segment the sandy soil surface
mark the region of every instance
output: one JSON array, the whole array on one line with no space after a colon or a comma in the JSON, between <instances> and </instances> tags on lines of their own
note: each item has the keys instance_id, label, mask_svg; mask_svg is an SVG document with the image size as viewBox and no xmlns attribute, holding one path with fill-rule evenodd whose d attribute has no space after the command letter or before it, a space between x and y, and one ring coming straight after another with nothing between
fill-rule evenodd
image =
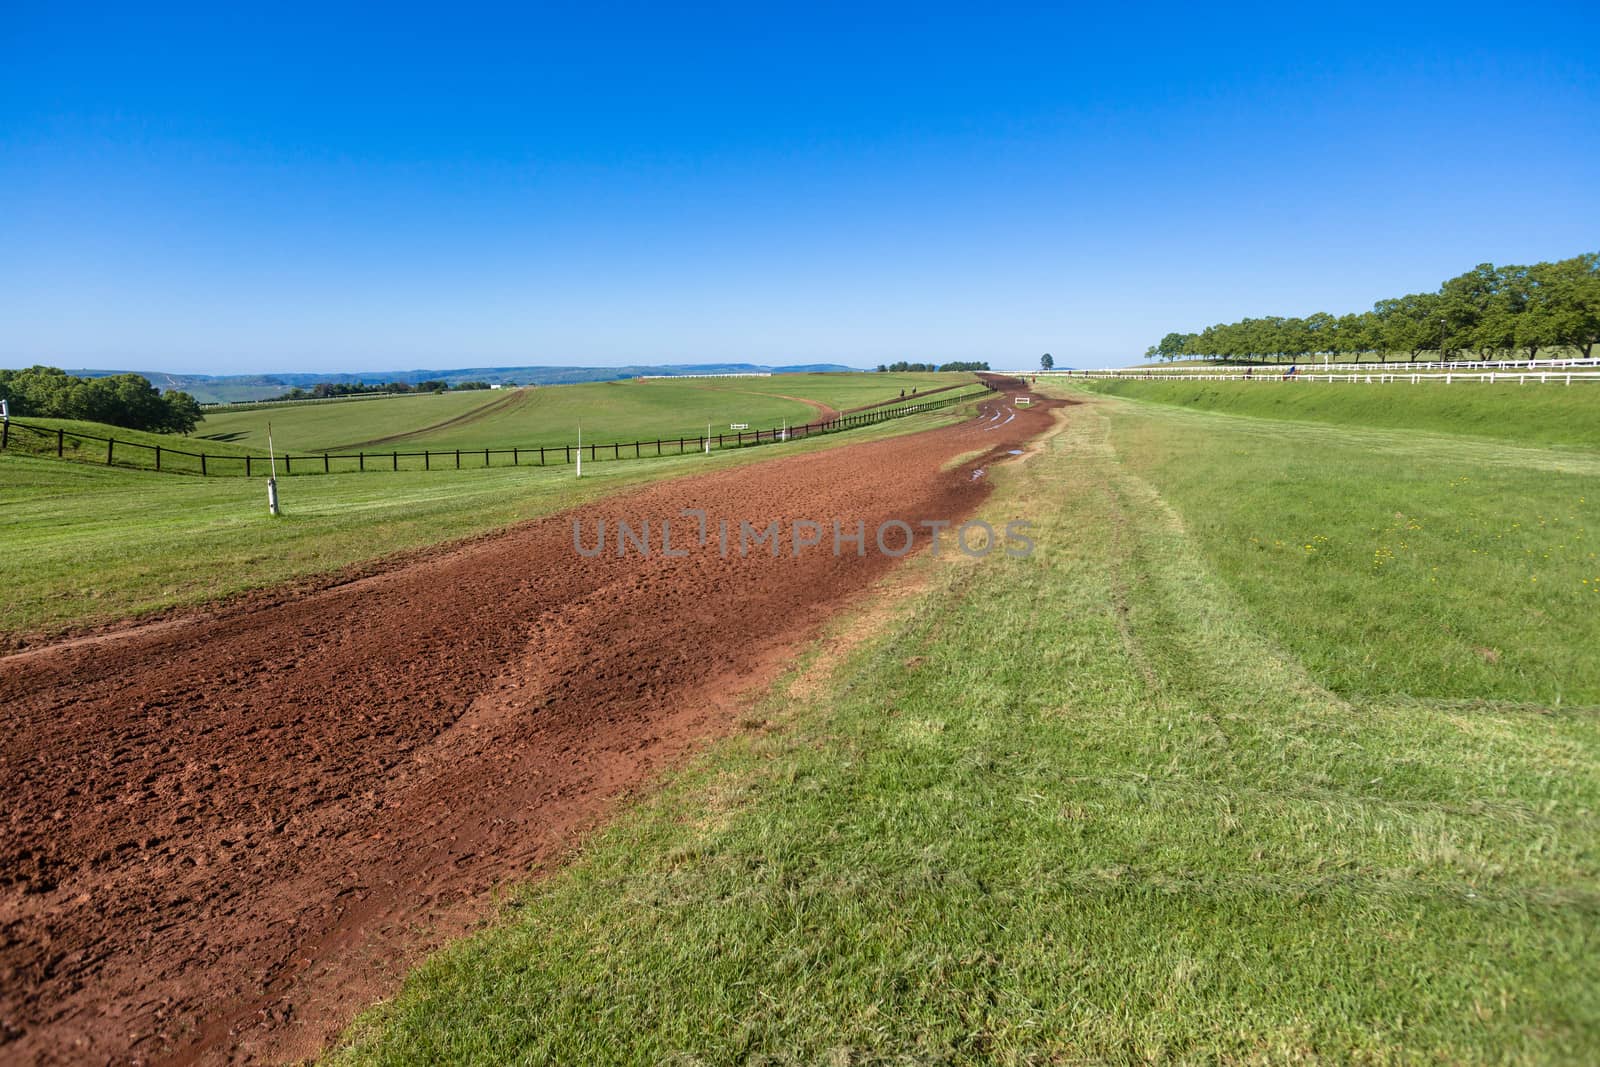
<instances>
[{"instance_id":1,"label":"sandy soil surface","mask_svg":"<svg viewBox=\"0 0 1600 1067\"><path fill-rule=\"evenodd\" d=\"M362 1007L395 988L406 964L492 912L492 888L554 864L624 795L735 722L739 695L770 682L792 652L896 562L872 547L872 532L883 520L964 519L985 497L987 468L1051 422L1042 398L1022 410L998 394L976 420L931 431L659 483L333 587L298 592L0 657L0 1062L243 1062L311 1056ZM739 520L758 525L822 522L823 544L794 557L737 552ZM651 556L615 556L615 520L651 525ZM831 521L867 524L868 554L833 556ZM592 548L598 519L607 522L607 552L587 559L574 548L573 517ZM706 546L683 508L703 508L711 524ZM667 518L680 556L661 555L659 525ZM717 521L732 520L730 555L719 552ZM986 454L947 471L946 462L980 448Z\"/></svg>"}]
</instances>

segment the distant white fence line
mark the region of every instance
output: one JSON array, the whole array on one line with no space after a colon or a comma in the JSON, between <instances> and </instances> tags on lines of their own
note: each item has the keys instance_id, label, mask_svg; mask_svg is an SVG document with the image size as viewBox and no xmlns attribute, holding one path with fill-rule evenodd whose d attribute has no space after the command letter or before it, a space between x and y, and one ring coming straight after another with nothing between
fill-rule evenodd
<instances>
[{"instance_id":1,"label":"distant white fence line","mask_svg":"<svg viewBox=\"0 0 1600 1067\"><path fill-rule=\"evenodd\" d=\"M1382 385L1394 382L1407 382L1415 386L1427 382L1442 382L1446 385L1462 382L1482 382L1489 385L1528 385L1570 385L1574 382L1600 382L1600 370L1556 371L1544 370L1524 371L1491 371L1481 374L1463 374L1458 371L1427 374L1320 374L1311 372L1250 374L1168 374L1156 375L1120 373L1101 371L1074 371L1073 378L1113 378L1131 381L1170 382L1359 382L1369 385ZM1056 378L1065 378L1066 374L1056 374Z\"/></svg>"},{"instance_id":2,"label":"distant white fence line","mask_svg":"<svg viewBox=\"0 0 1600 1067\"><path fill-rule=\"evenodd\" d=\"M654 380L700 378L728 378L773 377L772 372L731 372L723 373L682 374L664 375L638 375L635 380Z\"/></svg>"},{"instance_id":3,"label":"distant white fence line","mask_svg":"<svg viewBox=\"0 0 1600 1067\"><path fill-rule=\"evenodd\" d=\"M397 396L422 395L430 395L428 393L365 392L321 397L308 396L288 399L268 399L253 401L233 401L209 402L201 404L203 410L212 411L222 408L252 408L268 406L282 406L316 404L329 402L385 398Z\"/></svg>"},{"instance_id":4,"label":"distant white fence line","mask_svg":"<svg viewBox=\"0 0 1600 1067\"><path fill-rule=\"evenodd\" d=\"M1325 377L1329 372L1409 377L1413 372L1442 371L1458 376L1493 372L1586 369L1600 369L1600 358L1572 358L1568 359L1532 360L1329 363L1308 360L1296 363L1183 365L1179 366L1152 365L1142 367L1077 370L1073 369L1006 372L1025 376L1042 375L1061 377L1136 378L1158 377L1184 379L1237 376L1250 369L1255 377L1275 377L1294 365L1300 375Z\"/></svg>"}]
</instances>

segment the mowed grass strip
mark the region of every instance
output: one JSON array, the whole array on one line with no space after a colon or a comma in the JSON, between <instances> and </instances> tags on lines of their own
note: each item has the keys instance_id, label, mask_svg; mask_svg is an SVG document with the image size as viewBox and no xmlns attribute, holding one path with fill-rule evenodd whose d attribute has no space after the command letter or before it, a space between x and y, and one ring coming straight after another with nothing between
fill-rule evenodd
<instances>
[{"instance_id":1,"label":"mowed grass strip","mask_svg":"<svg viewBox=\"0 0 1600 1067\"><path fill-rule=\"evenodd\" d=\"M1355 703L1328 689L1221 573L1185 510L1136 470L1120 445L1130 407L1097 402L1068 411L1066 430L1026 463L997 466L989 519L1031 518L1039 550L1029 559L919 560L929 590L893 619L869 621L876 637L823 684L781 688L726 741L590 841L570 866L517 893L498 925L428 961L394 999L361 1018L329 1060L342 1064L448 1063L1593 1062L1600 1052L1599 716L1593 708L1549 712L1487 702L1448 708L1383 696ZM1308 602L1327 592L1293 557L1263 557ZM1449 604L1448 622L1500 608L1489 589L1480 601ZM1220 497L1210 507L1246 512L1261 502ZM1371 690L1404 689L1403 672ZM1516 699L1517 685L1483 694Z\"/></svg>"},{"instance_id":2,"label":"mowed grass strip","mask_svg":"<svg viewBox=\"0 0 1600 1067\"><path fill-rule=\"evenodd\" d=\"M1117 408L1115 442L1130 471L1152 482L1180 512L1218 573L1325 685L1343 694L1529 702L1549 708L1600 701L1600 452L1530 448L1430 433L1290 423L1124 404ZM1510 407L1501 414L1501 428L1535 438L1562 415L1558 406L1569 394L1552 390L1538 409ZM1349 417L1338 394L1321 394L1337 417Z\"/></svg>"},{"instance_id":3,"label":"mowed grass strip","mask_svg":"<svg viewBox=\"0 0 1600 1067\"><path fill-rule=\"evenodd\" d=\"M278 479L283 513L276 521L267 514L264 477L189 478L0 452L0 610L0 642L194 604L502 528L564 509L648 481L852 444L943 425L970 415L970 404L841 433L742 450L585 464L581 481L572 467L483 467L467 458L465 469L332 474ZM373 464L387 466L387 454Z\"/></svg>"},{"instance_id":4,"label":"mowed grass strip","mask_svg":"<svg viewBox=\"0 0 1600 1067\"><path fill-rule=\"evenodd\" d=\"M1524 444L1600 449L1600 382L1584 381L1564 386L1554 374L1548 384L1472 381L1408 383L1281 381L1265 370L1262 382L1165 382L1158 380L1099 380L1083 384L1098 393L1216 412L1271 418L1480 436Z\"/></svg>"}]
</instances>

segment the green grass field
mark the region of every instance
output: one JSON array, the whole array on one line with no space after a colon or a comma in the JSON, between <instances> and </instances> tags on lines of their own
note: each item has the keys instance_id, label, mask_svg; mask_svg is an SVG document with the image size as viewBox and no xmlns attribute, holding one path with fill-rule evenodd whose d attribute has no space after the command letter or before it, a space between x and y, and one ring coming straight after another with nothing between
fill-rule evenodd
<instances>
[{"instance_id":1,"label":"green grass field","mask_svg":"<svg viewBox=\"0 0 1600 1067\"><path fill-rule=\"evenodd\" d=\"M267 451L267 424L272 423L274 445L280 450L313 451L349 443L408 433L456 418L498 402L503 402L509 392L477 390L369 399L337 400L280 407L249 408L207 415L191 436L210 445L221 441Z\"/></svg>"},{"instance_id":2,"label":"green grass field","mask_svg":"<svg viewBox=\"0 0 1600 1067\"><path fill-rule=\"evenodd\" d=\"M912 372L908 373L873 373L853 374L833 373L775 375L765 378L706 380L707 384L718 384L728 390L797 396L821 402L841 411L898 398L901 391L909 398L914 390L922 391L974 381L976 375L960 372Z\"/></svg>"},{"instance_id":3,"label":"green grass field","mask_svg":"<svg viewBox=\"0 0 1600 1067\"><path fill-rule=\"evenodd\" d=\"M1098 380L1084 384L1100 393L1212 411L1260 417L1475 435L1527 444L1570 445L1592 449L1600 448L1600 383L1525 385L1460 382L1452 384L1281 382L1165 382L1149 380Z\"/></svg>"},{"instance_id":4,"label":"green grass field","mask_svg":"<svg viewBox=\"0 0 1600 1067\"><path fill-rule=\"evenodd\" d=\"M535 387L506 391L453 393L234 411L207 416L194 436L265 449L267 423L271 421L276 447L301 452L389 447L446 449L574 444L581 419L586 441L605 442L699 435L710 422L714 433L725 432L733 422L759 429L816 421L819 413L803 399L842 409L897 398L900 392L974 381L972 374L946 374L802 374L752 378L659 379Z\"/></svg>"},{"instance_id":5,"label":"green grass field","mask_svg":"<svg viewBox=\"0 0 1600 1067\"><path fill-rule=\"evenodd\" d=\"M0 646L9 638L122 619L332 571L387 555L476 534L547 514L646 481L926 429L960 417L958 409L913 416L836 435L713 454L588 464L580 481L570 466L383 472L279 479L284 515L273 521L266 512L264 478L194 478L55 460L8 450L0 455L0 577Z\"/></svg>"},{"instance_id":6,"label":"green grass field","mask_svg":"<svg viewBox=\"0 0 1600 1067\"><path fill-rule=\"evenodd\" d=\"M332 1062L840 1063L1299 1062L1593 1063L1600 1058L1600 614L1599 453L1367 426L1246 418L1090 395L1035 457L995 468L989 519L1030 518L1039 550L1029 559L915 560L907 599L839 630L871 634L843 663L803 665L722 742L591 839L572 863L517 891L495 926L421 966L397 997L358 1020ZM1507 417L1535 440L1542 417L1524 410Z\"/></svg>"}]
</instances>

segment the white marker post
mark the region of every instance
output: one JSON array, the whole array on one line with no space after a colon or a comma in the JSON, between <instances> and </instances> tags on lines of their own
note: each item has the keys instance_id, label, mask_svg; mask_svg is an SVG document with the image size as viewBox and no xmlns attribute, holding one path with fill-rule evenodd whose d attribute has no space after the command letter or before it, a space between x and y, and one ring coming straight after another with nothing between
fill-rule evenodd
<instances>
[{"instance_id":1,"label":"white marker post","mask_svg":"<svg viewBox=\"0 0 1600 1067\"><path fill-rule=\"evenodd\" d=\"M275 452L270 422L267 425L269 441L269 460L271 467L271 471L267 485L269 509L269 514L275 517L280 514L278 495L275 477Z\"/></svg>"},{"instance_id":2,"label":"white marker post","mask_svg":"<svg viewBox=\"0 0 1600 1067\"><path fill-rule=\"evenodd\" d=\"M577 454L576 477L581 479L582 452L581 417L578 421L578 449Z\"/></svg>"},{"instance_id":3,"label":"white marker post","mask_svg":"<svg viewBox=\"0 0 1600 1067\"><path fill-rule=\"evenodd\" d=\"M710 444L711 438L711 423L708 419L705 441L705 454L709 456L711 453L711 448Z\"/></svg>"}]
</instances>

